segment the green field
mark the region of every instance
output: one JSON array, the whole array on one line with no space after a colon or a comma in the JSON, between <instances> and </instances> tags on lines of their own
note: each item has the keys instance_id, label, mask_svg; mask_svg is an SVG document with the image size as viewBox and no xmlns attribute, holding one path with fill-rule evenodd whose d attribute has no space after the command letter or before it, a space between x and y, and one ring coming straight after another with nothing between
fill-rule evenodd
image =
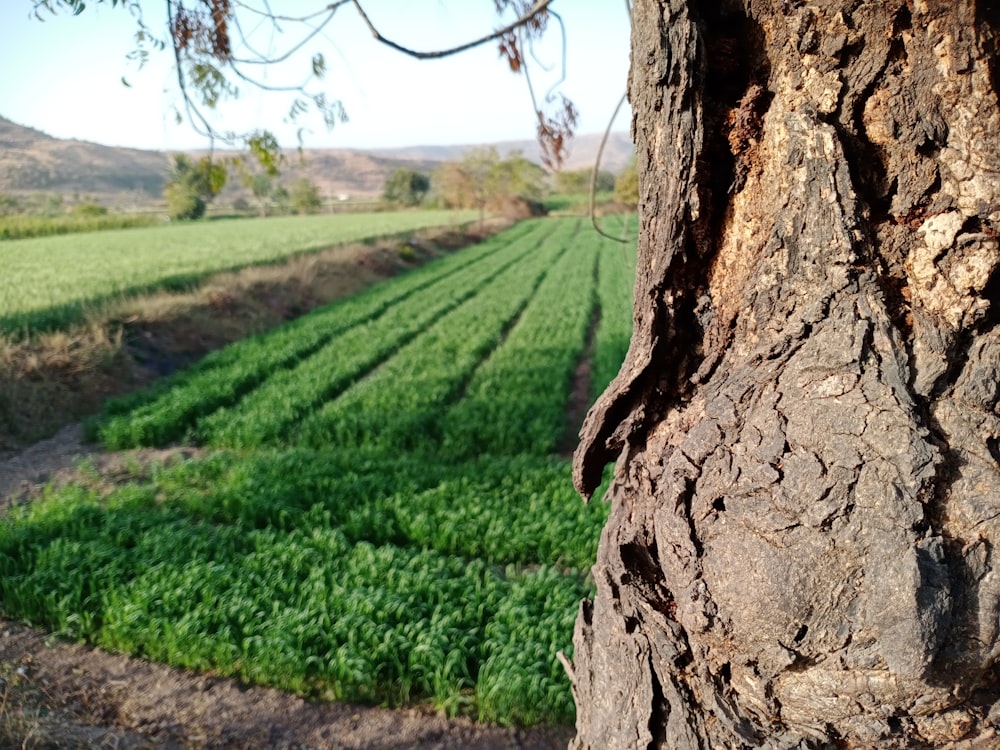
<instances>
[{"instance_id":1,"label":"green field","mask_svg":"<svg viewBox=\"0 0 1000 750\"><path fill-rule=\"evenodd\" d=\"M92 468L74 485L55 490L0 525L0 594L6 614L109 649L288 689L309 696L399 705L417 702L499 723L567 723L574 717L570 688L556 653L572 654L571 635L579 601L592 590L588 575L608 508L600 502L585 506L571 488L569 461L558 453L578 426L566 418L575 375L584 356L606 382L623 359L629 338L632 250L627 254L571 219L535 220L263 335L224 349L147 391L114 401L90 426L91 434L113 448L191 444L206 449L194 459L118 473L113 485Z\"/></svg>"},{"instance_id":2,"label":"green field","mask_svg":"<svg viewBox=\"0 0 1000 750\"><path fill-rule=\"evenodd\" d=\"M430 227L455 225L473 220L477 212L444 210L226 220L14 240L0 242L0 332L61 326L79 320L86 308L110 299L160 288L184 287L212 273L275 261L337 245Z\"/></svg>"}]
</instances>

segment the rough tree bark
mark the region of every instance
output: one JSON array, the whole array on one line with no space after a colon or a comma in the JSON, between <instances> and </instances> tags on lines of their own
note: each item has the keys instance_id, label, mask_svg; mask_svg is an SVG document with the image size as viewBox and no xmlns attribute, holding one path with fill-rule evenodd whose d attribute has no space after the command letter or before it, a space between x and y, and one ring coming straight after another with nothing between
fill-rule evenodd
<instances>
[{"instance_id":1,"label":"rough tree bark","mask_svg":"<svg viewBox=\"0 0 1000 750\"><path fill-rule=\"evenodd\" d=\"M640 172L641 228L633 342L621 373L587 416L575 465L577 487L589 498L607 461L618 460L596 567L597 598L582 604L575 635L574 689L578 710L576 748L876 747L995 746L999 735L1000 572L993 554L1000 540L1000 114L998 110L1000 3L978 0L635 0L630 88Z\"/></svg>"}]
</instances>

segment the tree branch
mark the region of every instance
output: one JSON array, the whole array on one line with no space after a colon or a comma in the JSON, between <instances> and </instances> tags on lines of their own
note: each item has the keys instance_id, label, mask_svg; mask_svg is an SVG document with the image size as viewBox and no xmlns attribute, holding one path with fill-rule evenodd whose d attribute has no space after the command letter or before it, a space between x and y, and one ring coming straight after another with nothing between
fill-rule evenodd
<instances>
[{"instance_id":1,"label":"tree branch","mask_svg":"<svg viewBox=\"0 0 1000 750\"><path fill-rule=\"evenodd\" d=\"M623 244L629 243L633 239L628 236L627 223L623 227L622 237L615 237L607 233L598 225L595 208L596 190L597 181L600 165L605 147L615 120L621 108L628 98L627 91L621 98L610 119L599 146L591 176L589 195L589 213L592 225L598 234ZM632 13L631 0L625 0L626 9L631 25Z\"/></svg>"},{"instance_id":2,"label":"tree branch","mask_svg":"<svg viewBox=\"0 0 1000 750\"><path fill-rule=\"evenodd\" d=\"M375 40L393 49L417 59L437 59L463 52L488 42L493 41L525 25L540 13L546 10L553 0L539 0L522 16L510 24L485 36L450 49L422 52L406 47L384 37L373 24L364 10L359 0L353 0L354 5L371 32Z\"/></svg>"}]
</instances>

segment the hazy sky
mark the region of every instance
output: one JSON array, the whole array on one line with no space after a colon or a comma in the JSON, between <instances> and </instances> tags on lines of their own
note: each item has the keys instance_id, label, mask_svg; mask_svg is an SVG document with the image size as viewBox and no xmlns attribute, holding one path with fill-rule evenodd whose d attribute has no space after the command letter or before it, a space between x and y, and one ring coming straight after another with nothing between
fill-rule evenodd
<instances>
[{"instance_id":1,"label":"hazy sky","mask_svg":"<svg viewBox=\"0 0 1000 750\"><path fill-rule=\"evenodd\" d=\"M314 52L325 54L328 72L320 86L330 99L341 99L351 120L328 132L317 117L290 126L283 123L292 99L242 85L240 101L223 105L213 120L219 129L246 130L265 128L276 132L284 145L295 145L297 129L305 124L304 142L307 147L378 148L410 145L482 143L535 137L532 107L524 77L512 74L499 57L494 43L444 60L416 61L375 42L350 4L339 9L331 23L287 63L259 72L272 85L304 78ZM142 70L125 58L134 47L135 22L124 9L89 1L83 14L48 16L43 23L32 17L33 0L2 0L0 7L0 115L60 138L76 138L110 145L164 150L204 148L208 143L185 124L175 123L174 107L181 105L169 51L155 54ZM566 26L565 81L560 88L580 110L579 133L602 132L625 89L629 55L629 24L624 0L557 0L552 7L563 17ZM384 36L416 49L439 49L480 36L498 26L492 0L365 0L368 15ZM558 80L562 67L562 42L554 24L532 64L535 91L541 95ZM263 27L251 38L263 51L280 50L303 32L286 23L280 37ZM326 0L270 0L275 12L290 15L326 6ZM146 23L157 30L165 26L165 1L143 0ZM614 129L627 131L630 116L626 106Z\"/></svg>"}]
</instances>

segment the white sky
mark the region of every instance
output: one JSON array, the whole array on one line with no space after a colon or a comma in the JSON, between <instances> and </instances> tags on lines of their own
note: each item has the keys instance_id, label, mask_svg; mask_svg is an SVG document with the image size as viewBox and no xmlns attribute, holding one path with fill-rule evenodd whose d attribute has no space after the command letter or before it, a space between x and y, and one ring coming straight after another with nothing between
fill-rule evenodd
<instances>
[{"instance_id":1,"label":"white sky","mask_svg":"<svg viewBox=\"0 0 1000 750\"><path fill-rule=\"evenodd\" d=\"M243 84L239 101L222 105L212 123L221 130L271 129L285 146L295 146L298 127L306 126L304 146L321 148L387 148L395 146L480 143L535 138L535 122L526 83L500 60L494 43L442 60L416 61L375 42L351 5L340 8L330 25L287 63L260 73L271 84L300 80L308 73L310 56L319 51L326 57L327 74L319 85L330 99L341 99L351 120L328 131L315 116L290 126L283 123L292 99L282 95L261 92ZM174 112L180 102L170 51L155 54L141 71L125 57L134 47L135 23L127 11L91 0L80 17L64 13L39 21L31 16L34 0L1 0L0 11L0 115L60 138L74 138L115 146L168 150L205 148L208 142L185 124L177 125ZM551 7L562 16L566 27L566 80L559 88L578 106L580 134L602 132L625 89L629 55L629 23L624 0L557 0ZM421 51L451 46L485 34L498 25L492 0L365 0L366 11L385 37ZM562 46L557 25L552 25L532 67L536 92L542 95L560 77ZM273 11L289 15L324 7L327 0L270 0ZM165 1L143 0L144 20L154 30L165 29ZM293 27L286 25L284 38L260 32L252 39L264 50L286 46ZM626 105L615 123L615 130L627 130L630 116Z\"/></svg>"}]
</instances>

